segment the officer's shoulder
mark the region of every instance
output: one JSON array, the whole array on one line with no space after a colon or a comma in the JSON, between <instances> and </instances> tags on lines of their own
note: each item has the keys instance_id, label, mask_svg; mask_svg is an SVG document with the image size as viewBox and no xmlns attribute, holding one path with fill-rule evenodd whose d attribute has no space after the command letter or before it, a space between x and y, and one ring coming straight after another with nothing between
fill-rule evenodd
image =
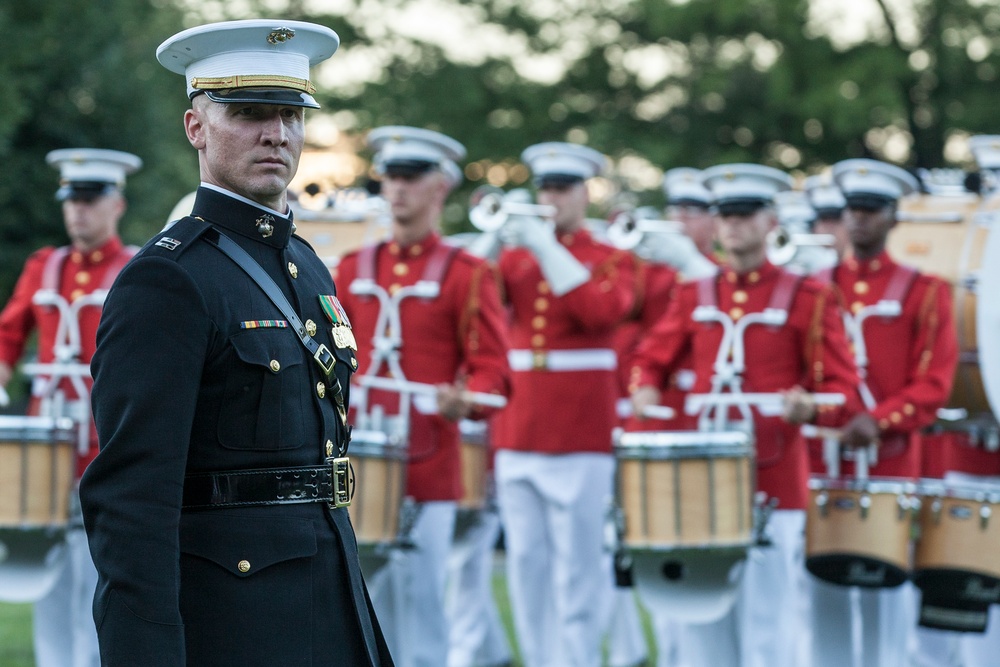
<instances>
[{"instance_id":1,"label":"officer's shoulder","mask_svg":"<svg viewBox=\"0 0 1000 667\"><path fill-rule=\"evenodd\" d=\"M160 257L176 261L190 249L195 246L197 241L211 228L211 224L200 218L187 216L173 223L153 236L138 253L136 257Z\"/></svg>"}]
</instances>

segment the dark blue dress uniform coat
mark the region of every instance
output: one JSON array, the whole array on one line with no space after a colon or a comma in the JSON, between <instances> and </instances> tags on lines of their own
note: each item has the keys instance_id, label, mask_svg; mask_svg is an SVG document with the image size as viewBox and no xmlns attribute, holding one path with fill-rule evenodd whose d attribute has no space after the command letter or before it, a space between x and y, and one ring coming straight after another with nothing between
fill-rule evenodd
<instances>
[{"instance_id":1,"label":"dark blue dress uniform coat","mask_svg":"<svg viewBox=\"0 0 1000 667\"><path fill-rule=\"evenodd\" d=\"M358 562L356 542L346 509L332 509L324 502L182 510L186 474L325 464L328 440L340 446L346 438L326 377L271 300L235 263L207 241L218 228L257 261L281 289L301 320L317 324L315 339L336 353L335 373L346 392L355 361L351 349L337 348L318 296L335 294L329 271L305 242L294 235L290 219L273 217L273 232L265 238L256 223L266 211L204 186L200 188L192 215L152 238L121 273L107 299L92 367L95 378L92 398L101 451L81 482L81 499L90 545L100 577L94 608L104 666L116 667L383 666L392 664L368 598Z\"/></svg>"}]
</instances>

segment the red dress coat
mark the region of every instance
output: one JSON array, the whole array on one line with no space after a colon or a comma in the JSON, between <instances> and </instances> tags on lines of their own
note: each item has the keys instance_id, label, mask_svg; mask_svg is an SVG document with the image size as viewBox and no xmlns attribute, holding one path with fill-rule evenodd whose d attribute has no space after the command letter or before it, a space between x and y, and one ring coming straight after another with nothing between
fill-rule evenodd
<instances>
[{"instance_id":1,"label":"red dress coat","mask_svg":"<svg viewBox=\"0 0 1000 667\"><path fill-rule=\"evenodd\" d=\"M798 385L812 392L843 393L847 399L843 407L820 409L816 420L820 425L840 425L859 409L856 368L849 350L838 306L830 288L810 279L800 281L789 305L786 324L779 326L752 325L745 330L746 367L742 384L744 392L778 392ZM688 356L693 362L695 393L710 392L713 367L723 334L722 325L716 322L695 322L693 312L700 303L700 282L680 284L669 310L639 346L632 370L635 385L660 387ZM764 417L754 411L758 488L779 501L779 509L805 509L808 496L808 454L799 427L776 417ZM768 305L784 271L766 263L758 269L742 274L725 269L709 283L715 289L718 308L736 320L748 313L760 312Z\"/></svg>"},{"instance_id":2,"label":"red dress coat","mask_svg":"<svg viewBox=\"0 0 1000 667\"><path fill-rule=\"evenodd\" d=\"M35 294L44 287L54 289L71 304L80 297L101 289L109 289L115 277L135 252L135 248L124 246L118 237L114 237L101 247L87 253L70 248L45 247L32 254L27 260L10 299L0 314L0 359L13 367L19 360L32 333L37 329L38 339L37 345L38 363L54 362L54 348L60 316L58 307L36 305L33 301ZM102 309L88 306L79 310L80 343L81 349L78 361L89 365L96 345L96 333ZM99 451L93 424L90 450L77 458L77 479L81 476L86 467ZM52 278L53 285L46 284L46 267L55 253L65 255ZM59 385L67 400L75 400L78 396L69 380L65 380ZM29 414L38 414L38 397L34 397L29 408ZM85 378L87 388L92 384L90 378Z\"/></svg>"},{"instance_id":3,"label":"red dress coat","mask_svg":"<svg viewBox=\"0 0 1000 667\"><path fill-rule=\"evenodd\" d=\"M496 448L552 454L587 452L611 453L611 432L618 422L615 405L620 393L614 351L615 328L632 310L634 302L633 262L629 254L598 241L586 229L560 235L559 240L591 273L590 280L561 296L554 296L533 254L524 248L505 249L498 260L505 293L509 303L512 357L531 358L529 368L512 363L513 390L510 404L495 417L492 434ZM564 353L579 353L586 357L610 355L613 364L572 370L554 370L555 358Z\"/></svg>"},{"instance_id":4,"label":"red dress coat","mask_svg":"<svg viewBox=\"0 0 1000 667\"><path fill-rule=\"evenodd\" d=\"M500 300L497 274L490 264L463 251L454 249L440 286L440 295L434 299L406 298L401 301L402 344L400 358L401 368L407 380L430 384L453 383L463 377L469 390L506 396L509 392L508 345L504 311ZM406 493L419 502L460 499L463 495L459 449L460 436L457 424L437 414L423 414L412 408L411 413ZM395 242L380 243L375 252L375 282L392 293L404 286L413 285L423 277L430 261L445 244L439 235L433 234L420 242L404 247ZM351 294L350 284L359 274L359 251L345 255L335 271L335 279L340 288L339 297L351 321L357 344L358 374L365 374L371 366L376 319L379 311L378 298ZM398 394L373 389L369 395L369 405L384 405L388 415L398 413ZM378 375L388 375L384 364ZM476 417L485 417L488 411L481 411Z\"/></svg>"},{"instance_id":5,"label":"red dress coat","mask_svg":"<svg viewBox=\"0 0 1000 667\"><path fill-rule=\"evenodd\" d=\"M921 476L923 438L919 430L934 423L938 409L944 406L950 394L958 360L958 348L950 287L944 280L901 267L884 252L877 257L863 261L850 258L832 270L831 280L841 294L845 308L854 313L883 299L901 295L886 295L893 281L906 280L909 288L902 290L900 315L893 317L866 317L862 326L868 361L866 382L877 404L868 411L877 421L881 436L877 465L870 469L870 475L917 478ZM819 448L811 447L812 470L825 472ZM852 474L853 464L847 462L841 467L844 474Z\"/></svg>"}]
</instances>

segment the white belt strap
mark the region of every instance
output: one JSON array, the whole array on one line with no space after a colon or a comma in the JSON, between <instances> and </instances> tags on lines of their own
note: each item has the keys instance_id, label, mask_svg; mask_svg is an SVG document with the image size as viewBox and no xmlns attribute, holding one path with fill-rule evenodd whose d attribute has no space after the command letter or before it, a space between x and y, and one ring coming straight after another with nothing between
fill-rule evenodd
<instances>
[{"instance_id":1,"label":"white belt strap","mask_svg":"<svg viewBox=\"0 0 1000 667\"><path fill-rule=\"evenodd\" d=\"M509 350L508 359L512 371L542 370L559 372L564 371L604 370L613 371L617 369L617 355L613 349L574 349L570 350Z\"/></svg>"}]
</instances>

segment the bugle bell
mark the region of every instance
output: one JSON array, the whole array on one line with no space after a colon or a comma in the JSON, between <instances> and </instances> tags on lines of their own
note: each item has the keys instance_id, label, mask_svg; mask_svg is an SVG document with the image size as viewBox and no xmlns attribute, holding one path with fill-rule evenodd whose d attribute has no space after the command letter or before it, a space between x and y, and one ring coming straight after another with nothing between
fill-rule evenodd
<instances>
[{"instance_id":1,"label":"bugle bell","mask_svg":"<svg viewBox=\"0 0 1000 667\"><path fill-rule=\"evenodd\" d=\"M768 260L773 264L779 266L795 266L809 273L834 265L838 259L833 248L836 239L830 234L819 234L791 231L784 227L777 227L768 233L766 243Z\"/></svg>"},{"instance_id":2,"label":"bugle bell","mask_svg":"<svg viewBox=\"0 0 1000 667\"><path fill-rule=\"evenodd\" d=\"M469 218L472 225L482 232L497 232L512 216L524 216L542 218L550 218L555 215L555 207L535 204L530 201L530 194L522 188L505 193L499 190L489 191L474 198L475 202L469 212Z\"/></svg>"},{"instance_id":3,"label":"bugle bell","mask_svg":"<svg viewBox=\"0 0 1000 667\"><path fill-rule=\"evenodd\" d=\"M619 249L630 250L636 248L647 234L683 234L683 228L680 222L658 219L652 211L640 209L622 211L614 215L607 230L607 237L609 242Z\"/></svg>"}]
</instances>

